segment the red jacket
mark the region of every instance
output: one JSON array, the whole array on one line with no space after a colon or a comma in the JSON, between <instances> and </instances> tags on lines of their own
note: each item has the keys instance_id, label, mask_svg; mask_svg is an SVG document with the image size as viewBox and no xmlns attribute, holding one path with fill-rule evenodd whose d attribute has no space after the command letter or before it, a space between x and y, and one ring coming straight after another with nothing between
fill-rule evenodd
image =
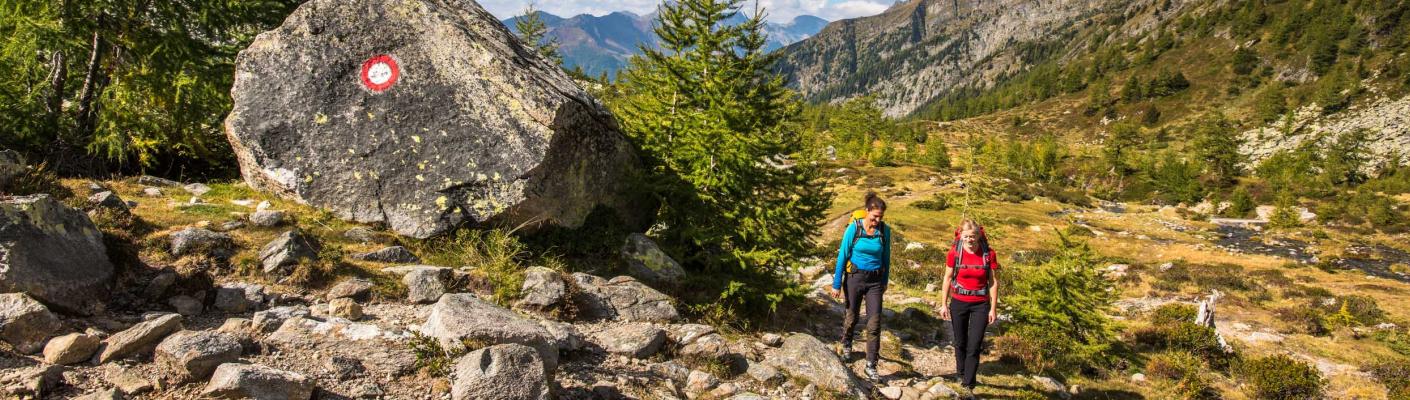
<instances>
[{"instance_id":1,"label":"red jacket","mask_svg":"<svg viewBox=\"0 0 1410 400\"><path fill-rule=\"evenodd\" d=\"M961 268L954 271L959 284L967 290L978 290L987 286L988 278L984 269L980 268ZM962 265L981 265L984 260L980 255L964 251L962 245L960 250L963 254ZM988 300L986 296L962 295L951 288L950 292L953 299L968 302L982 302ZM990 265L993 270L997 270L1001 268L994 251L990 249L989 254ZM954 249L947 251L946 266L951 267L955 265L954 261L956 256ZM945 285L952 285L949 281Z\"/></svg>"}]
</instances>

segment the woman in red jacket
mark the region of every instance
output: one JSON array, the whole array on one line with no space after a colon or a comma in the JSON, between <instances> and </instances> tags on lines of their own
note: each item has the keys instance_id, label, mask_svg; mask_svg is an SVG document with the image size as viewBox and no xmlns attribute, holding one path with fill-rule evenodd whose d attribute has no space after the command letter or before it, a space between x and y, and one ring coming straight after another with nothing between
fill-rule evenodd
<instances>
[{"instance_id":1,"label":"woman in red jacket","mask_svg":"<svg viewBox=\"0 0 1410 400\"><path fill-rule=\"evenodd\" d=\"M982 226L971 220L964 220L957 231L954 244L947 255L947 266L944 278L943 292L948 304L943 303L940 312L942 319L951 320L953 344L956 354L957 378L970 396L975 386L980 350L986 327L995 321L997 314L999 280L996 274L1000 268L994 251L990 248Z\"/></svg>"}]
</instances>

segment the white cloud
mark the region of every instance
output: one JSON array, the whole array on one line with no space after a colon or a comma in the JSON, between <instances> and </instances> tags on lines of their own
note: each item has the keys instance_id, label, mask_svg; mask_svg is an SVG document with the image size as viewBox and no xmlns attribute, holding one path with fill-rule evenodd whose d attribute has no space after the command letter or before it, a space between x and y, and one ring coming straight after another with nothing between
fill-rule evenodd
<instances>
[{"instance_id":1,"label":"white cloud","mask_svg":"<svg viewBox=\"0 0 1410 400\"><path fill-rule=\"evenodd\" d=\"M760 7L764 8L769 20L779 22L787 22L800 15L814 15L830 21L878 14L889 7L889 0L757 0ZM558 0L556 1L535 1L536 7L541 10L558 16L569 17L580 14L604 15L617 11L627 11L639 14L650 14L662 1L657 0ZM521 14L530 1L526 0L482 0L478 3L501 19ZM748 14L752 14L754 7L754 0L746 0L742 8Z\"/></svg>"}]
</instances>

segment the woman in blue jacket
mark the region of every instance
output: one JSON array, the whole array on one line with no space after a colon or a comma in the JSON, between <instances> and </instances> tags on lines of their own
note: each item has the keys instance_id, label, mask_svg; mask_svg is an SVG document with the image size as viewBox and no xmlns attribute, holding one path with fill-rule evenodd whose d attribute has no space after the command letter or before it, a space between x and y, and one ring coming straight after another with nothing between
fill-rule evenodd
<instances>
[{"instance_id":1,"label":"woman in blue jacket","mask_svg":"<svg viewBox=\"0 0 1410 400\"><path fill-rule=\"evenodd\" d=\"M840 244L835 269L831 294L836 298L845 295L846 312L843 323L843 335L838 351L845 361L851 352L854 329L863 300L866 304L867 322L866 326L867 338L865 371L867 378L875 381L879 379L876 369L880 345L881 310L883 294L887 287L889 276L891 232L882 220L887 205L876 193L868 192L864 201L865 216L848 225Z\"/></svg>"}]
</instances>

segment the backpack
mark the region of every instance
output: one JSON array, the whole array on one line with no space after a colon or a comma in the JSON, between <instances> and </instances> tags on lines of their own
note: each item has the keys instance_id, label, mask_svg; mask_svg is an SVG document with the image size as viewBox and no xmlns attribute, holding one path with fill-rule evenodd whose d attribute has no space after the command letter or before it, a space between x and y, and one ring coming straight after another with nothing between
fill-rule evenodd
<instances>
[{"instance_id":1,"label":"backpack","mask_svg":"<svg viewBox=\"0 0 1410 400\"><path fill-rule=\"evenodd\" d=\"M952 243L952 252L955 256L951 267L956 270L952 280L951 285L955 292L962 295L977 296L987 296L989 284L988 280L992 275L992 266L993 260L990 259L990 249L986 234L981 226L978 231L979 237L978 250L983 260L981 265L966 265L962 263L963 255L962 244L960 238L960 228L956 228L954 239ZM965 289L958 281L958 271L965 268L983 268L985 275L985 283L980 289L976 290Z\"/></svg>"},{"instance_id":2,"label":"backpack","mask_svg":"<svg viewBox=\"0 0 1410 400\"><path fill-rule=\"evenodd\" d=\"M844 272L849 274L855 272L854 264L851 261L852 251L856 244L866 232L862 224L862 220L866 217L866 210L856 210L852 215L851 225L855 228L853 237L846 250L845 255L846 264ZM883 248L889 250L890 244L889 227L882 221L878 226L878 235L881 235L883 243Z\"/></svg>"}]
</instances>

